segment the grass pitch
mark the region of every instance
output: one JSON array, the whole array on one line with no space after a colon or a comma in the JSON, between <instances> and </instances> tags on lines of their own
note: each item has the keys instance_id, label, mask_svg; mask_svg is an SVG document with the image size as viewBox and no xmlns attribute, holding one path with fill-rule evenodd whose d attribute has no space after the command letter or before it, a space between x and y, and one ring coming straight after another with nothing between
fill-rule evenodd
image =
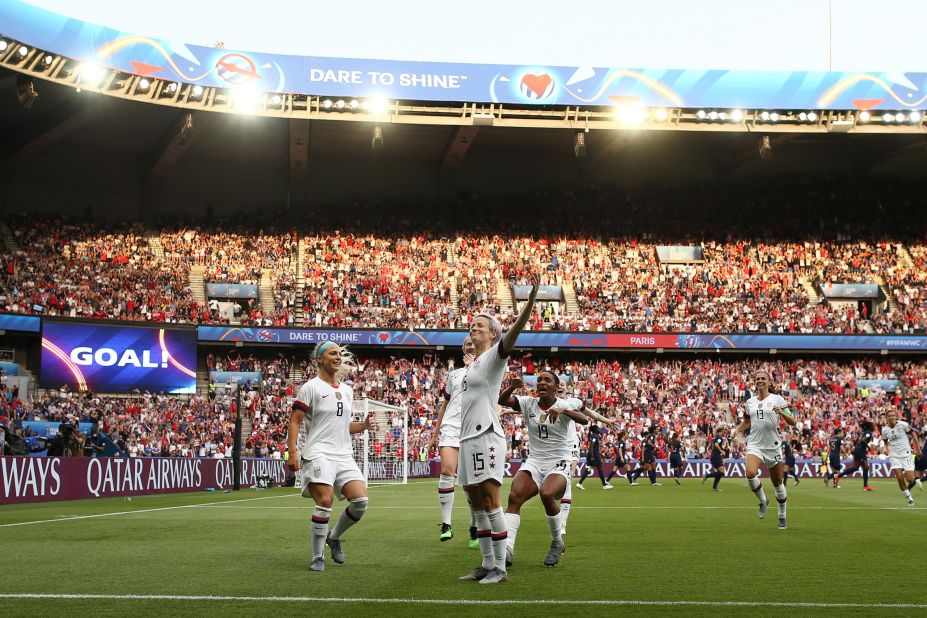
<instances>
[{"instance_id":1,"label":"grass pitch","mask_svg":"<svg viewBox=\"0 0 927 618\"><path fill-rule=\"evenodd\" d=\"M600 615L617 612L634 615L916 615L927 610L918 582L927 544L927 493L914 492L918 507L907 508L894 481L874 481L876 492L863 492L859 480L847 479L840 490L826 489L820 480L804 480L799 487L789 486L789 530L777 530L774 502L765 521L758 520L756 502L743 479L725 479L718 494L688 478L680 488L666 478L662 487L632 486L617 478L614 491L602 491L596 479L587 480L585 492L574 488L574 504L566 535L567 553L553 570L540 565L550 543L543 511L537 498L524 506L510 582L489 587L456 580L479 563L479 552L466 548L468 515L465 498L458 489L455 513L456 538L444 544L438 541L437 479L400 486L372 486L369 512L343 539L348 562L340 567L328 560L325 573L309 572L309 519L312 504L291 489L151 496L0 507L0 540L5 568L0 571L0 616L32 616L52 610L61 615L254 615L267 614L358 615Z\"/></svg>"}]
</instances>

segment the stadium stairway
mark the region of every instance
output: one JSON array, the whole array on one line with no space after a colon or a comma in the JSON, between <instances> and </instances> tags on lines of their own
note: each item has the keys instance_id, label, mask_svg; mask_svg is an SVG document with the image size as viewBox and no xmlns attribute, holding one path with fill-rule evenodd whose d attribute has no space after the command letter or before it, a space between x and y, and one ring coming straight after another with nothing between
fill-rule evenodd
<instances>
[{"instance_id":1,"label":"stadium stairway","mask_svg":"<svg viewBox=\"0 0 927 618\"><path fill-rule=\"evenodd\" d=\"M501 278L497 278L497 293L496 293L499 303L503 315L510 315L514 313L515 301L513 286L509 284L509 282Z\"/></svg>"},{"instance_id":2,"label":"stadium stairway","mask_svg":"<svg viewBox=\"0 0 927 618\"><path fill-rule=\"evenodd\" d=\"M808 297L809 301L813 305L817 305L821 303L821 296L817 292L808 277L800 276L798 279L806 293Z\"/></svg>"},{"instance_id":3,"label":"stadium stairway","mask_svg":"<svg viewBox=\"0 0 927 618\"><path fill-rule=\"evenodd\" d=\"M874 274L872 278L875 283L879 285L880 290L887 300L888 306L891 311L900 311L901 307L891 292L881 276Z\"/></svg>"},{"instance_id":4,"label":"stadium stairway","mask_svg":"<svg viewBox=\"0 0 927 618\"><path fill-rule=\"evenodd\" d=\"M0 223L0 234L2 234L5 248L9 254L13 254L19 248L14 235L8 226L5 221Z\"/></svg>"},{"instance_id":5,"label":"stadium stairway","mask_svg":"<svg viewBox=\"0 0 927 618\"><path fill-rule=\"evenodd\" d=\"M162 259L164 256L163 246L160 240L160 233L155 230L149 229L146 234L146 238L150 249L155 258Z\"/></svg>"},{"instance_id":6,"label":"stadium stairway","mask_svg":"<svg viewBox=\"0 0 927 618\"><path fill-rule=\"evenodd\" d=\"M301 366L297 363L291 363L290 367L289 376L290 381L293 385L295 393L301 387L305 380L305 375Z\"/></svg>"},{"instance_id":7,"label":"stadium stairway","mask_svg":"<svg viewBox=\"0 0 927 618\"><path fill-rule=\"evenodd\" d=\"M303 305L305 291L304 262L305 241L301 236L298 242L298 249L296 271L296 285L295 306L296 326L303 326L305 321Z\"/></svg>"},{"instance_id":8,"label":"stadium stairway","mask_svg":"<svg viewBox=\"0 0 927 618\"><path fill-rule=\"evenodd\" d=\"M188 275L188 283L194 300L204 305L207 303L207 298L204 277L205 267L201 265L192 265Z\"/></svg>"},{"instance_id":9,"label":"stadium stairway","mask_svg":"<svg viewBox=\"0 0 927 618\"><path fill-rule=\"evenodd\" d=\"M898 243L897 248L897 253L906 266L910 269L915 269L915 263L911 254L907 247L903 244Z\"/></svg>"},{"instance_id":10,"label":"stadium stairway","mask_svg":"<svg viewBox=\"0 0 927 618\"><path fill-rule=\"evenodd\" d=\"M204 396L208 396L209 374L206 369L197 369L196 376L196 391L197 395Z\"/></svg>"},{"instance_id":11,"label":"stadium stairway","mask_svg":"<svg viewBox=\"0 0 927 618\"><path fill-rule=\"evenodd\" d=\"M566 308L566 315L577 315L580 313L580 309L574 287L571 283L563 283L561 287L563 292Z\"/></svg>"},{"instance_id":12,"label":"stadium stairway","mask_svg":"<svg viewBox=\"0 0 927 618\"><path fill-rule=\"evenodd\" d=\"M448 241L446 244L446 262L448 265L453 267L456 266L456 257L455 246L453 242Z\"/></svg>"},{"instance_id":13,"label":"stadium stairway","mask_svg":"<svg viewBox=\"0 0 927 618\"><path fill-rule=\"evenodd\" d=\"M262 269L262 273L259 285L259 301L262 309L265 315L274 315L276 308L274 294L274 282L272 276L272 271L269 269Z\"/></svg>"}]
</instances>

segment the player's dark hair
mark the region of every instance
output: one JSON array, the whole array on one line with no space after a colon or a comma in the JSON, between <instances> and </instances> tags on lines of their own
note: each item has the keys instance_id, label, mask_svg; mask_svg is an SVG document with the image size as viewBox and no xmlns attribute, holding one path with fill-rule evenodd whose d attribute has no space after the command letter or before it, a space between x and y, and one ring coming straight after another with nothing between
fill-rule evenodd
<instances>
[{"instance_id":1,"label":"player's dark hair","mask_svg":"<svg viewBox=\"0 0 927 618\"><path fill-rule=\"evenodd\" d=\"M558 375L553 371L548 369L544 369L539 372L539 376L542 373L546 373L552 376L553 376L555 383L559 387L561 381Z\"/></svg>"}]
</instances>

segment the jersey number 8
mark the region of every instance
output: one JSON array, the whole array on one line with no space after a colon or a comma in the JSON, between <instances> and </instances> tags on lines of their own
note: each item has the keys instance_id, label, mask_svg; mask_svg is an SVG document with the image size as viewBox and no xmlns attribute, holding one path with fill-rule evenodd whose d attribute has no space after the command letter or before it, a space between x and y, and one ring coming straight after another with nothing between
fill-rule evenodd
<instances>
[{"instance_id":1,"label":"jersey number 8","mask_svg":"<svg viewBox=\"0 0 927 618\"><path fill-rule=\"evenodd\" d=\"M546 425L540 425L539 424L538 429L539 438L543 439L547 439L549 437L548 426Z\"/></svg>"},{"instance_id":2,"label":"jersey number 8","mask_svg":"<svg viewBox=\"0 0 927 618\"><path fill-rule=\"evenodd\" d=\"M337 403L337 409L336 416L340 417L343 416L343 410L344 412L343 406L343 402L339 401Z\"/></svg>"}]
</instances>

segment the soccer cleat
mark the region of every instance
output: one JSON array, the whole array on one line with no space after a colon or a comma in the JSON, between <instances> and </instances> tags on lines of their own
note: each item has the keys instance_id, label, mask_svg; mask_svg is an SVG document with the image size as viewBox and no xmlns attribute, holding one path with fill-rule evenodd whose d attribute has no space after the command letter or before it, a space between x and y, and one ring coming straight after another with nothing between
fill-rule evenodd
<instances>
[{"instance_id":1,"label":"soccer cleat","mask_svg":"<svg viewBox=\"0 0 927 618\"><path fill-rule=\"evenodd\" d=\"M492 584L506 582L507 580L507 573L498 568L494 568L488 572L486 576L479 580L479 584Z\"/></svg>"},{"instance_id":2,"label":"soccer cleat","mask_svg":"<svg viewBox=\"0 0 927 618\"><path fill-rule=\"evenodd\" d=\"M769 499L759 503L759 519L765 519L767 511L769 504Z\"/></svg>"},{"instance_id":3,"label":"soccer cleat","mask_svg":"<svg viewBox=\"0 0 927 618\"><path fill-rule=\"evenodd\" d=\"M795 477L795 486L797 487L800 483L800 481L798 477Z\"/></svg>"},{"instance_id":4,"label":"soccer cleat","mask_svg":"<svg viewBox=\"0 0 927 618\"><path fill-rule=\"evenodd\" d=\"M863 489L865 491L875 491L875 489L873 487L869 486L864 486Z\"/></svg>"},{"instance_id":5,"label":"soccer cleat","mask_svg":"<svg viewBox=\"0 0 927 618\"><path fill-rule=\"evenodd\" d=\"M602 488L603 490L612 489L614 488L614 486L610 484L606 484L602 486Z\"/></svg>"},{"instance_id":6,"label":"soccer cleat","mask_svg":"<svg viewBox=\"0 0 927 618\"><path fill-rule=\"evenodd\" d=\"M657 482L654 482L650 484L653 487L658 486L662 486L661 483Z\"/></svg>"},{"instance_id":7,"label":"soccer cleat","mask_svg":"<svg viewBox=\"0 0 927 618\"><path fill-rule=\"evenodd\" d=\"M323 557L319 556L314 558L313 559L310 566L310 570L320 572L325 570L325 563Z\"/></svg>"},{"instance_id":8,"label":"soccer cleat","mask_svg":"<svg viewBox=\"0 0 927 618\"><path fill-rule=\"evenodd\" d=\"M834 476L833 480L834 484L834 488L838 488L840 480L842 475L838 474Z\"/></svg>"},{"instance_id":9,"label":"soccer cleat","mask_svg":"<svg viewBox=\"0 0 927 618\"><path fill-rule=\"evenodd\" d=\"M545 558L543 563L545 567L552 567L558 563L561 556L564 552L564 545L561 543L559 544L552 542L550 549Z\"/></svg>"},{"instance_id":10,"label":"soccer cleat","mask_svg":"<svg viewBox=\"0 0 927 618\"><path fill-rule=\"evenodd\" d=\"M916 479L914 483L915 483L915 485L920 491L924 491L924 489L923 484L921 479Z\"/></svg>"},{"instance_id":11,"label":"soccer cleat","mask_svg":"<svg viewBox=\"0 0 927 618\"><path fill-rule=\"evenodd\" d=\"M459 580L464 581L480 581L486 577L491 571L491 570L483 568L484 567L480 566L474 569L470 574L460 577L459 576Z\"/></svg>"},{"instance_id":12,"label":"soccer cleat","mask_svg":"<svg viewBox=\"0 0 927 618\"><path fill-rule=\"evenodd\" d=\"M451 540L454 536L452 528L450 524L442 523L441 526L440 541L445 542Z\"/></svg>"},{"instance_id":13,"label":"soccer cleat","mask_svg":"<svg viewBox=\"0 0 927 618\"><path fill-rule=\"evenodd\" d=\"M468 541L468 548L471 549L479 549L479 543L478 539L471 539L469 540Z\"/></svg>"},{"instance_id":14,"label":"soccer cleat","mask_svg":"<svg viewBox=\"0 0 927 618\"><path fill-rule=\"evenodd\" d=\"M676 478L674 479L677 485L681 485L680 479Z\"/></svg>"},{"instance_id":15,"label":"soccer cleat","mask_svg":"<svg viewBox=\"0 0 927 618\"><path fill-rule=\"evenodd\" d=\"M778 519L778 529L782 530L787 529L787 525L786 520L783 516Z\"/></svg>"},{"instance_id":16,"label":"soccer cleat","mask_svg":"<svg viewBox=\"0 0 927 618\"><path fill-rule=\"evenodd\" d=\"M915 503L914 499L909 497L907 500L908 506L912 507L916 504Z\"/></svg>"},{"instance_id":17,"label":"soccer cleat","mask_svg":"<svg viewBox=\"0 0 927 618\"><path fill-rule=\"evenodd\" d=\"M505 549L505 562L507 568L512 566L514 561L514 553L512 548L507 545Z\"/></svg>"},{"instance_id":18,"label":"soccer cleat","mask_svg":"<svg viewBox=\"0 0 927 618\"><path fill-rule=\"evenodd\" d=\"M634 481L630 483L630 486L636 486L639 484L635 481Z\"/></svg>"},{"instance_id":19,"label":"soccer cleat","mask_svg":"<svg viewBox=\"0 0 927 618\"><path fill-rule=\"evenodd\" d=\"M583 490L585 489L582 483L580 482L578 482L576 486L578 489Z\"/></svg>"},{"instance_id":20,"label":"soccer cleat","mask_svg":"<svg viewBox=\"0 0 927 618\"><path fill-rule=\"evenodd\" d=\"M332 539L330 536L325 540L330 549L333 561L337 564L343 564L345 560L345 556L342 548L340 539Z\"/></svg>"},{"instance_id":21,"label":"soccer cleat","mask_svg":"<svg viewBox=\"0 0 927 618\"><path fill-rule=\"evenodd\" d=\"M720 492L723 491L718 488L712 488L712 491L715 492Z\"/></svg>"}]
</instances>

